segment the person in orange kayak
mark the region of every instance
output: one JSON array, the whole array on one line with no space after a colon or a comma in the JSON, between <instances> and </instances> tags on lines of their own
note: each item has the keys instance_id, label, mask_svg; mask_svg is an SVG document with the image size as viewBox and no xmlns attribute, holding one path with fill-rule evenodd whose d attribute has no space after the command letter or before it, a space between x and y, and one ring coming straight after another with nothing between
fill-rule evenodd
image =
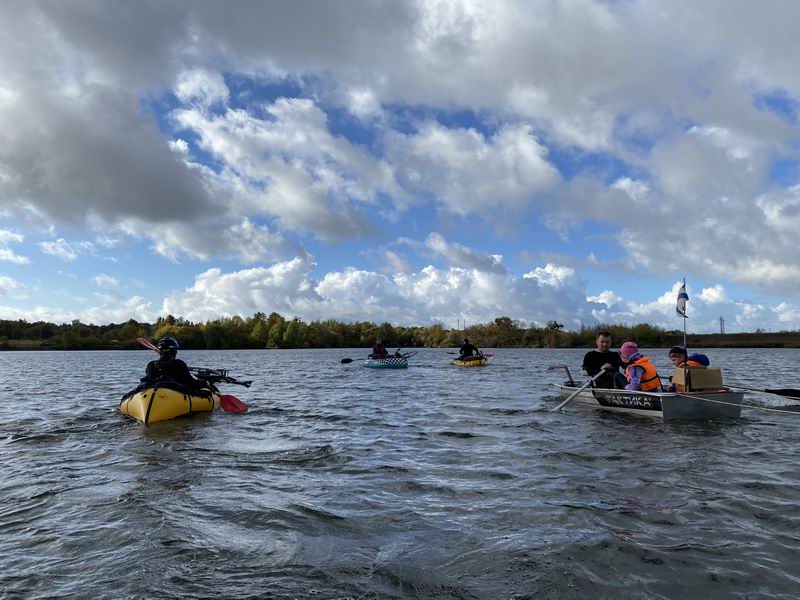
<instances>
[{"instance_id":1,"label":"person in orange kayak","mask_svg":"<svg viewBox=\"0 0 800 600\"><path fill-rule=\"evenodd\" d=\"M639 352L638 345L632 341L627 341L620 348L619 352L621 360L626 367L625 375L627 382L624 389L639 391L661 391L660 379L655 367L650 359Z\"/></svg>"},{"instance_id":2,"label":"person in orange kayak","mask_svg":"<svg viewBox=\"0 0 800 600\"><path fill-rule=\"evenodd\" d=\"M205 380L196 379L192 376L186 363L182 360L176 358L179 343L174 337L164 337L156 343L160 357L156 360L150 361L146 367L145 377L140 380L144 383L153 384L172 382L193 390L198 390L209 386Z\"/></svg>"}]
</instances>

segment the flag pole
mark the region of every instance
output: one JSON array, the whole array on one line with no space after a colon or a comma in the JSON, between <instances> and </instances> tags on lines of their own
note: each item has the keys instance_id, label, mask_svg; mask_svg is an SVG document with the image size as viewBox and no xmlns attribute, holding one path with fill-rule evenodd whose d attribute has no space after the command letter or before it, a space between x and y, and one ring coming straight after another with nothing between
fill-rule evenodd
<instances>
[{"instance_id":1,"label":"flag pole","mask_svg":"<svg viewBox=\"0 0 800 600\"><path fill-rule=\"evenodd\" d=\"M687 336L686 327L686 320L687 318L686 313L685 306L682 314L683 320L683 340L684 344L683 345L687 352L687 358L688 356ZM683 278L683 290L685 290L685 278Z\"/></svg>"},{"instance_id":2,"label":"flag pole","mask_svg":"<svg viewBox=\"0 0 800 600\"><path fill-rule=\"evenodd\" d=\"M686 324L687 318L685 304L684 302L682 313L683 323L683 345L685 352L685 359L683 364L684 372L684 388L686 391L690 391L688 376L688 353ZM685 297L685 276L683 279L683 284L681 289Z\"/></svg>"}]
</instances>

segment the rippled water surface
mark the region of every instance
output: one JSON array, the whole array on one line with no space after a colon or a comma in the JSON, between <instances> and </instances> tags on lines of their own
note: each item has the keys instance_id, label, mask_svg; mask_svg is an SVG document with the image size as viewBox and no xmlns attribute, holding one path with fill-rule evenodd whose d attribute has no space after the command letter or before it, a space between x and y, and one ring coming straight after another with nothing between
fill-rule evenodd
<instances>
[{"instance_id":1,"label":"rippled water surface","mask_svg":"<svg viewBox=\"0 0 800 600\"><path fill-rule=\"evenodd\" d=\"M488 368L452 368L445 350L421 350L406 371L376 371L339 360L365 356L366 350L182 352L190 365L229 368L233 376L256 381L251 388L224 387L251 406L248 415L217 413L146 426L128 420L116 411L120 396L135 385L151 355L147 352L0 352L0 598L313 598L317 599L730 598L797 598L800 594L800 415L748 409L734 422L668 423L568 406L562 413L547 412L556 402L552 385L564 376L545 367L564 361L576 376L584 350L500 350ZM796 350L710 350L713 363L724 368L727 382L754 387L799 387ZM746 402L782 409L792 402L764 394L748 394ZM665 350L650 353L666 372Z\"/></svg>"}]
</instances>

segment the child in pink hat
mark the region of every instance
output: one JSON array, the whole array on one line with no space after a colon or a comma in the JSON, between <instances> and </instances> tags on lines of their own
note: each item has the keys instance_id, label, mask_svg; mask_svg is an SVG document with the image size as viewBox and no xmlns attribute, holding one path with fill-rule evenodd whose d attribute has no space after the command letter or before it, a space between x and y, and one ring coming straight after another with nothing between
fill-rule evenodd
<instances>
[{"instance_id":1,"label":"child in pink hat","mask_svg":"<svg viewBox=\"0 0 800 600\"><path fill-rule=\"evenodd\" d=\"M635 342L631 341L624 342L619 350L620 357L622 361L626 366L625 374L627 381L625 389L640 391L660 391L661 387L660 380L655 367L650 359L640 353L638 346Z\"/></svg>"}]
</instances>

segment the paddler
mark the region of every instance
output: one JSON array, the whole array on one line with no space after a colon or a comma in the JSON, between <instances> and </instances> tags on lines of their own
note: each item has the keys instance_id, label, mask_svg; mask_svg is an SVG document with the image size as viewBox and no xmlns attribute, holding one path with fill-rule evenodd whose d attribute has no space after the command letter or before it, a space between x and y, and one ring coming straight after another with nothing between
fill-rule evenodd
<instances>
[{"instance_id":1,"label":"paddler","mask_svg":"<svg viewBox=\"0 0 800 600\"><path fill-rule=\"evenodd\" d=\"M381 338L375 340L370 358L386 358L389 354L385 348L383 344Z\"/></svg>"},{"instance_id":2,"label":"paddler","mask_svg":"<svg viewBox=\"0 0 800 600\"><path fill-rule=\"evenodd\" d=\"M170 382L179 384L191 390L198 390L209 386L205 380L196 379L192 376L186 363L176 357L179 347L179 343L174 337L168 336L159 340L156 345L160 356L157 360L150 361L146 367L146 375L140 380L144 383L151 384Z\"/></svg>"},{"instance_id":3,"label":"paddler","mask_svg":"<svg viewBox=\"0 0 800 600\"><path fill-rule=\"evenodd\" d=\"M619 353L611 350L612 339L610 331L602 330L596 335L596 349L585 354L582 365L582 373L587 376L593 377L604 371L606 372L595 380L594 386L598 388L623 388L627 382L619 370L622 365Z\"/></svg>"},{"instance_id":4,"label":"paddler","mask_svg":"<svg viewBox=\"0 0 800 600\"><path fill-rule=\"evenodd\" d=\"M466 336L462 345L459 350L460 354L457 360L472 360L471 357L476 356L481 356L481 352L477 347L473 345Z\"/></svg>"}]
</instances>

